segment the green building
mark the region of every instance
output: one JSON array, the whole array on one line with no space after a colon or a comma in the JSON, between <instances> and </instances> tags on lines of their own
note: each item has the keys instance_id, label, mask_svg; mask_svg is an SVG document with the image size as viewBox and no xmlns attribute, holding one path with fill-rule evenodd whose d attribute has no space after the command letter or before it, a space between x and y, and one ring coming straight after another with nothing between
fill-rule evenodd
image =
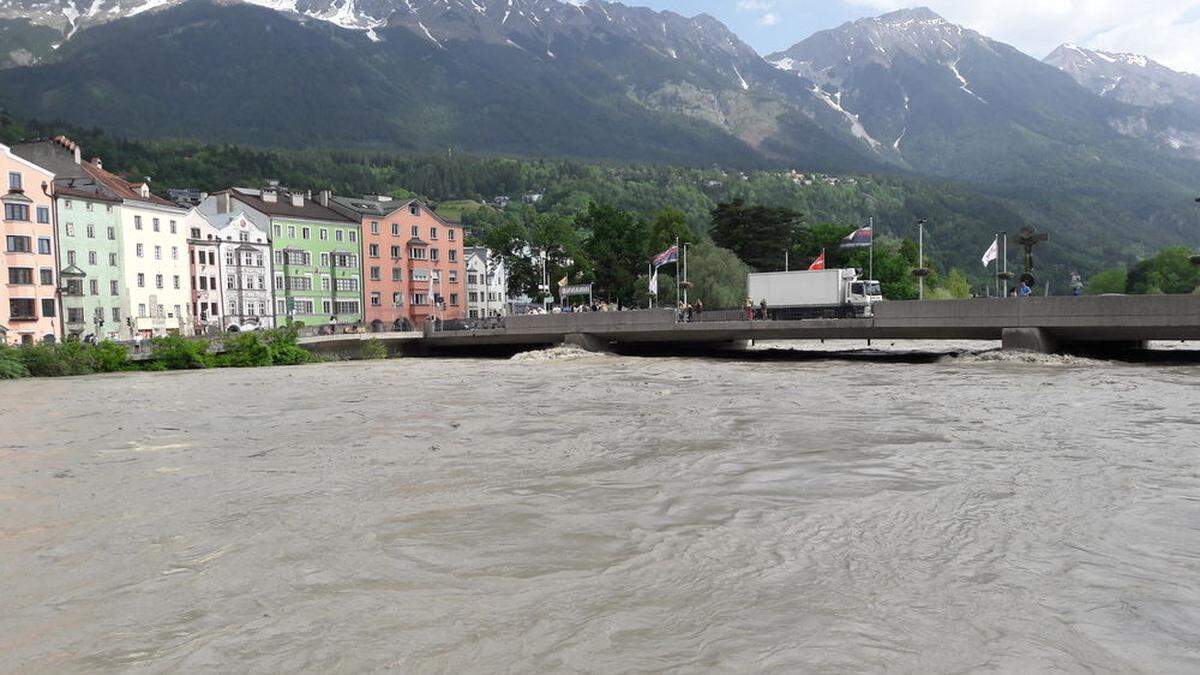
<instances>
[{"instance_id":1,"label":"green building","mask_svg":"<svg viewBox=\"0 0 1200 675\"><path fill-rule=\"evenodd\" d=\"M273 264L275 317L278 326L293 320L311 326L331 323L361 323L363 319L363 287L360 224L329 208L329 193L323 192L315 196L310 193L270 185L262 189L235 187L210 195L199 208L204 213L225 213L243 211L254 220L269 222Z\"/></svg>"},{"instance_id":2,"label":"green building","mask_svg":"<svg viewBox=\"0 0 1200 675\"><path fill-rule=\"evenodd\" d=\"M126 339L131 336L126 323L129 317L129 300L125 277L124 240L121 223L123 199L90 173L82 160L80 147L63 136L53 139L20 144L13 148L19 155L48 168L55 173L54 187L58 260L64 335L80 337L93 334L100 338Z\"/></svg>"}]
</instances>

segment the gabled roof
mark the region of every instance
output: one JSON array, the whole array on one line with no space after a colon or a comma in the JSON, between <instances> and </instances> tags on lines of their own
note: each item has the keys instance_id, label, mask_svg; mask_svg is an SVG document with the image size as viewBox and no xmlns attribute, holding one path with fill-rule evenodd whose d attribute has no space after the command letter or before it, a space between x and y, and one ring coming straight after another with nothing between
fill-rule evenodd
<instances>
[{"instance_id":1,"label":"gabled roof","mask_svg":"<svg viewBox=\"0 0 1200 675\"><path fill-rule=\"evenodd\" d=\"M301 206L294 206L291 201L291 192L283 188L278 188L278 201L269 202L262 199L262 191L249 188L234 187L227 190L214 193L218 195L228 192L231 197L262 213L272 217L291 218L356 224L359 222L306 197Z\"/></svg>"},{"instance_id":2,"label":"gabled roof","mask_svg":"<svg viewBox=\"0 0 1200 675\"><path fill-rule=\"evenodd\" d=\"M145 197L129 182L101 168L90 162L85 162L81 164L84 171L94 180L120 199L145 203L176 209L181 209L175 203L157 196L152 193Z\"/></svg>"},{"instance_id":3,"label":"gabled roof","mask_svg":"<svg viewBox=\"0 0 1200 675\"><path fill-rule=\"evenodd\" d=\"M79 178L60 178L55 180L54 192L56 197L72 197L115 204L119 204L122 200L111 191L89 177Z\"/></svg>"}]
</instances>

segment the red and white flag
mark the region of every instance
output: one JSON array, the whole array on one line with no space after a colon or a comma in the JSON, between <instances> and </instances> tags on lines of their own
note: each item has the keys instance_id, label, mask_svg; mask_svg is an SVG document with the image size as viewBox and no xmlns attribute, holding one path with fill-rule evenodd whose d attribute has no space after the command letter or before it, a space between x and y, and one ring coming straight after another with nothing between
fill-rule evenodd
<instances>
[{"instance_id":1,"label":"red and white flag","mask_svg":"<svg viewBox=\"0 0 1200 675\"><path fill-rule=\"evenodd\" d=\"M812 262L808 268L809 271L824 270L826 269L825 251L821 251L823 252L815 259Z\"/></svg>"}]
</instances>

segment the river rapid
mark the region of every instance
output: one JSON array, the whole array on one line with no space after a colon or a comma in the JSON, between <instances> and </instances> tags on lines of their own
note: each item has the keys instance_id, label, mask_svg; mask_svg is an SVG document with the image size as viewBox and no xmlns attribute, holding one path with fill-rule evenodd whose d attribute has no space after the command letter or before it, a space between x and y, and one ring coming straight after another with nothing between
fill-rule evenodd
<instances>
[{"instance_id":1,"label":"river rapid","mask_svg":"<svg viewBox=\"0 0 1200 675\"><path fill-rule=\"evenodd\" d=\"M1017 358L970 352L937 358L857 353L846 358L644 358L563 353L510 359L406 359L263 369L125 374L0 382L0 671L182 672L723 672L1200 671L1200 365L1108 362L1056 357Z\"/></svg>"}]
</instances>

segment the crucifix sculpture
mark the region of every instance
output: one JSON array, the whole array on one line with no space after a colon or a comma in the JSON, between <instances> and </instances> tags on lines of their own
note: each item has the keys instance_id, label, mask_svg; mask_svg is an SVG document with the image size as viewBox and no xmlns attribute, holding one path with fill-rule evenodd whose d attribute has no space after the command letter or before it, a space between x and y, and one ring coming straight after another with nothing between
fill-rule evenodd
<instances>
[{"instance_id":1,"label":"crucifix sculpture","mask_svg":"<svg viewBox=\"0 0 1200 675\"><path fill-rule=\"evenodd\" d=\"M1033 274L1034 265L1033 262L1033 248L1038 244L1048 239L1047 233L1037 233L1032 227L1024 226L1019 231L1018 243L1024 250L1024 270L1020 278L1030 287L1034 285L1036 280Z\"/></svg>"}]
</instances>

